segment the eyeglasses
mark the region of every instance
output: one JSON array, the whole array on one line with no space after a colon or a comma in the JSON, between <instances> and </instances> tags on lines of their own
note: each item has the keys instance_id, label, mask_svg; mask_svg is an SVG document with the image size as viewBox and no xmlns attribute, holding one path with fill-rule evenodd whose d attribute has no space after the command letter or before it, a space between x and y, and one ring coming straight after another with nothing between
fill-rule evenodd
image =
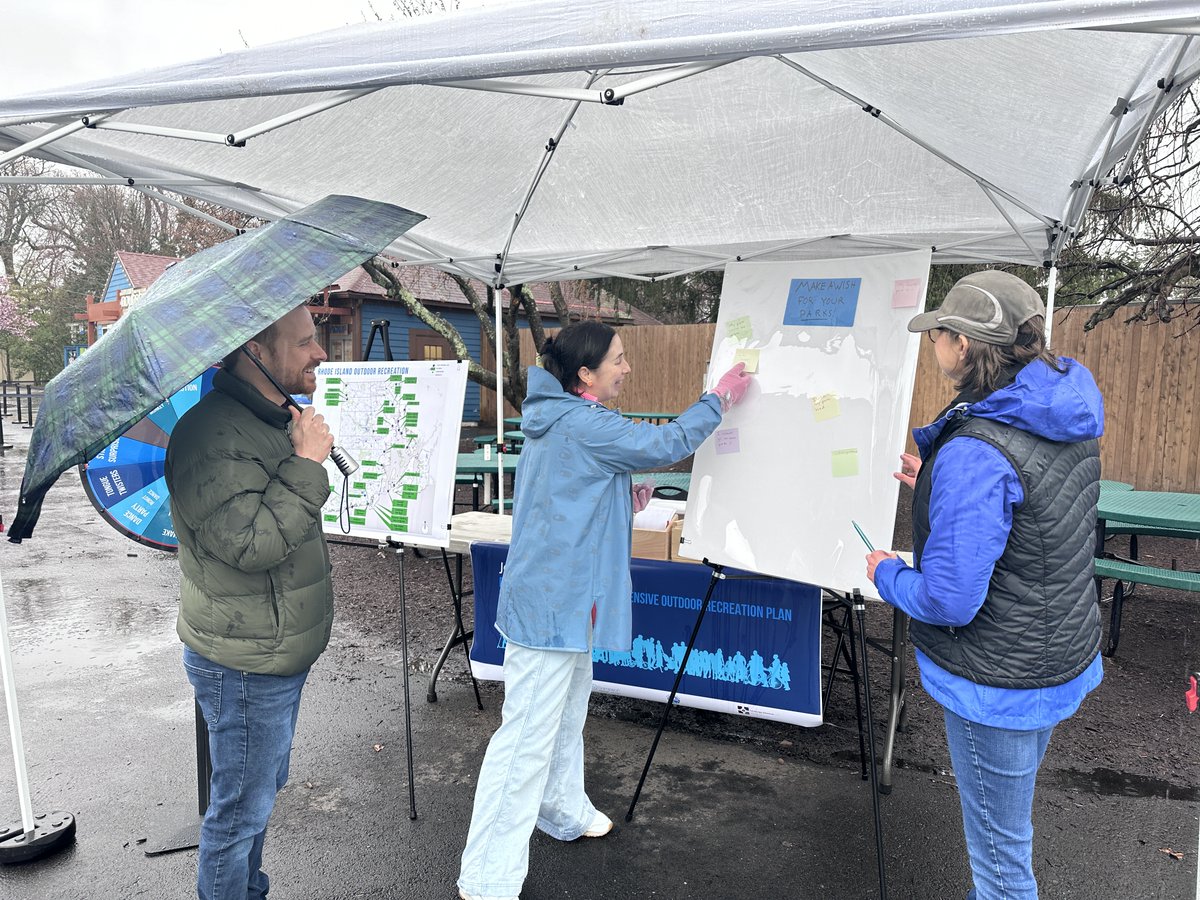
<instances>
[{"instance_id":1,"label":"eyeglasses","mask_svg":"<svg viewBox=\"0 0 1200 900\"><path fill-rule=\"evenodd\" d=\"M941 333L942 333L943 329L939 328L935 328L926 332L929 340L934 343L936 342Z\"/></svg>"}]
</instances>

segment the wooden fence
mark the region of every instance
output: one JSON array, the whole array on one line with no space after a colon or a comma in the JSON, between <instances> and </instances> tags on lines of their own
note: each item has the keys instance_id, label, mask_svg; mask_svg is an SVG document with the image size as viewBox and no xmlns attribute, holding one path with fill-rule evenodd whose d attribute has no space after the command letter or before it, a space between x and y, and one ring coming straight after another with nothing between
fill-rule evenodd
<instances>
[{"instance_id":1,"label":"wooden fence","mask_svg":"<svg viewBox=\"0 0 1200 900\"><path fill-rule=\"evenodd\" d=\"M711 350L715 324L625 327L620 329L620 336L632 369L623 386L619 403L624 411L679 412L699 398L704 386L704 376ZM484 424L494 423L495 391L483 391L481 398L481 419ZM521 334L521 359L524 366L532 365L536 356L532 338L526 329ZM490 369L495 367L489 348L485 348L483 365ZM507 402L505 417L519 415ZM558 329L547 329L547 335L554 335Z\"/></svg>"},{"instance_id":2,"label":"wooden fence","mask_svg":"<svg viewBox=\"0 0 1200 900\"><path fill-rule=\"evenodd\" d=\"M1078 359L1092 371L1105 399L1106 431L1101 444L1103 478L1131 483L1138 489L1200 492L1200 333L1183 334L1186 325L1126 324L1120 314L1087 333L1082 329L1090 309L1076 308L1056 312L1053 345L1058 354ZM701 392L715 325L625 327L620 332L633 371L625 383L619 403L623 410L678 412L692 403ZM931 343L922 339L909 427L927 423L954 396L951 384L938 370ZM522 336L522 362L528 366L535 359L532 340L526 331ZM494 421L494 393L484 392L484 422ZM505 415L517 415L510 407Z\"/></svg>"}]
</instances>

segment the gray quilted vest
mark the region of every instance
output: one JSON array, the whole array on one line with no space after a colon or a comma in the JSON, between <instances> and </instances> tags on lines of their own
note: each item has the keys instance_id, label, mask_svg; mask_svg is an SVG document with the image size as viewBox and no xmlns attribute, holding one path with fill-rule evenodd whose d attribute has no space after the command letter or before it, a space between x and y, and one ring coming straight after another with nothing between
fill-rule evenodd
<instances>
[{"instance_id":1,"label":"gray quilted vest","mask_svg":"<svg viewBox=\"0 0 1200 900\"><path fill-rule=\"evenodd\" d=\"M918 569L929 530L929 504L934 458L949 439L968 435L993 445L1006 456L1021 479L1025 501L1015 510L1008 543L994 570L985 601L973 621L962 627L935 626L913 620L910 633L914 644L941 667L974 683L1007 688L1039 688L1065 683L1084 671L1099 651L1101 630L1092 570L1100 470L1097 440L1061 444L992 420L959 415L951 418L924 461L916 484L913 505L914 558Z\"/></svg>"}]
</instances>

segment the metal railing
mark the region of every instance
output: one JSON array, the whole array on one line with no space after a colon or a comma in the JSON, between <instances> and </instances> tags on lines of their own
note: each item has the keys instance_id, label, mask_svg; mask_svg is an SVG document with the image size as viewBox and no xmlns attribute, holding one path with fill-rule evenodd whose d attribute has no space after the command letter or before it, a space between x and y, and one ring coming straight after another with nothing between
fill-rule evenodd
<instances>
[{"instance_id":1,"label":"metal railing","mask_svg":"<svg viewBox=\"0 0 1200 900\"><path fill-rule=\"evenodd\" d=\"M11 444L5 440L3 430L5 417L25 429L32 429L44 394L44 384L6 380L0 382L0 450L11 449Z\"/></svg>"}]
</instances>

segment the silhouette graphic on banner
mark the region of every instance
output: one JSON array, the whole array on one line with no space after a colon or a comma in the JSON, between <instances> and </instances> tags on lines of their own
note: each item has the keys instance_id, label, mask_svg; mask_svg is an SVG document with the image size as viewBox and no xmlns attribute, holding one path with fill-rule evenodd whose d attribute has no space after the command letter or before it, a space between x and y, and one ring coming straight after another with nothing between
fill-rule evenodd
<instances>
[{"instance_id":1,"label":"silhouette graphic on banner","mask_svg":"<svg viewBox=\"0 0 1200 900\"><path fill-rule=\"evenodd\" d=\"M820 590L810 585L767 577L727 578L717 585L684 671L677 700L681 705L808 725L821 724L820 665ZM660 700L665 699L682 665L688 639L712 574L706 566L636 559L631 562L633 638L628 652L594 648L594 684L596 691ZM476 634L470 655L477 678L502 678L505 641L493 625L507 549L503 544L476 543L472 547Z\"/></svg>"}]
</instances>

